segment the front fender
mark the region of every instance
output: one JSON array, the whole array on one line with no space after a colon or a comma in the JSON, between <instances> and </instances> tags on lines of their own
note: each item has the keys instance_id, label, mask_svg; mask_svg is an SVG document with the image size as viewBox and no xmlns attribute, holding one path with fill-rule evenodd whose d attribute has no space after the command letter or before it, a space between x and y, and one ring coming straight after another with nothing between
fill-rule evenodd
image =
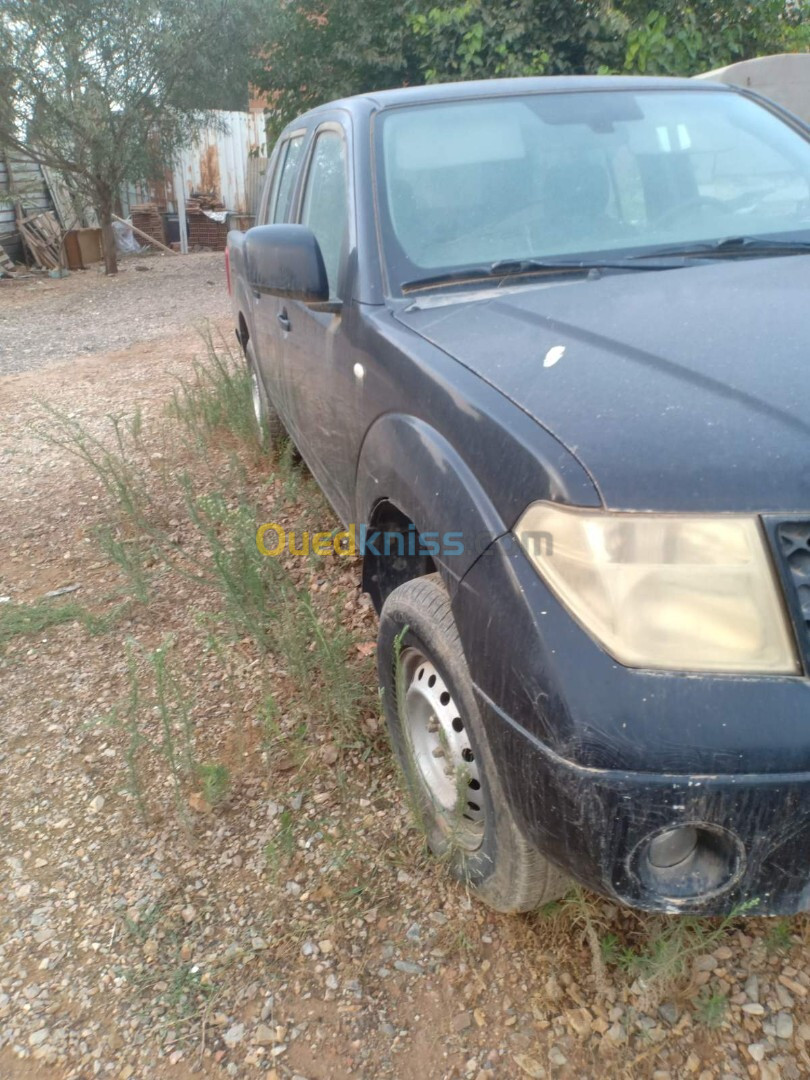
<instances>
[{"instance_id":1,"label":"front fender","mask_svg":"<svg viewBox=\"0 0 810 1080\"><path fill-rule=\"evenodd\" d=\"M384 501L391 502L412 521L420 533L438 534L439 553L433 559L452 595L458 582L486 548L508 528L469 466L453 446L437 431L422 420L406 414L389 413L378 419L367 434L359 458L356 489L356 522L372 523L375 506Z\"/></svg>"}]
</instances>

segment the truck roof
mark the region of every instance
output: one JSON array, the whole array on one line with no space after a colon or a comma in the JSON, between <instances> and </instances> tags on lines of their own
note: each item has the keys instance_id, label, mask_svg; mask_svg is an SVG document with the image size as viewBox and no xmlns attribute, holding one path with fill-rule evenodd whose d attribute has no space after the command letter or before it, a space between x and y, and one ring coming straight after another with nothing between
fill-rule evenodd
<instances>
[{"instance_id":1,"label":"truck roof","mask_svg":"<svg viewBox=\"0 0 810 1080\"><path fill-rule=\"evenodd\" d=\"M366 115L384 108L487 97L545 93L662 90L730 92L735 88L728 85L683 78L627 76L544 76L441 83L376 91L327 102L300 116L287 127L293 127L324 111L342 109L357 115Z\"/></svg>"}]
</instances>

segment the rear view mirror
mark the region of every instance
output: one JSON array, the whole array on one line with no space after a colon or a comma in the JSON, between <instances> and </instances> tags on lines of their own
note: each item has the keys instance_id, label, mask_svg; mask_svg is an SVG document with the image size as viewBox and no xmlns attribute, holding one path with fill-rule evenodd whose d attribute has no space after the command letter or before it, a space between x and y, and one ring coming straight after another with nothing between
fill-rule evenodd
<instances>
[{"instance_id":1,"label":"rear view mirror","mask_svg":"<svg viewBox=\"0 0 810 1080\"><path fill-rule=\"evenodd\" d=\"M300 225L269 225L251 228L245 235L245 261L248 283L253 290L313 304L329 302L329 286L324 260L317 240L312 230Z\"/></svg>"}]
</instances>

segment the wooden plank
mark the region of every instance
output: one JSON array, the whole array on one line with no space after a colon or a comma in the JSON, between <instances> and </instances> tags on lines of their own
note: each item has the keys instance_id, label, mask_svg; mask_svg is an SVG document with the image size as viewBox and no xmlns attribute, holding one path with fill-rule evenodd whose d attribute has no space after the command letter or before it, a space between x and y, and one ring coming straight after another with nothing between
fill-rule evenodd
<instances>
[{"instance_id":1,"label":"wooden plank","mask_svg":"<svg viewBox=\"0 0 810 1080\"><path fill-rule=\"evenodd\" d=\"M70 190L61 174L55 170L42 165L41 171L61 225L65 231L75 227L80 224L79 217L75 208Z\"/></svg>"}]
</instances>

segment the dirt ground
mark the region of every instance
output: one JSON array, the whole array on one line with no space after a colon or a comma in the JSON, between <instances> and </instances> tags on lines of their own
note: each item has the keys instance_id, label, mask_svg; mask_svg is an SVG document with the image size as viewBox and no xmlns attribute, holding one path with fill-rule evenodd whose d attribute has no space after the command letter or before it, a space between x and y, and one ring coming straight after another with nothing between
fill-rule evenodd
<instances>
[{"instance_id":1,"label":"dirt ground","mask_svg":"<svg viewBox=\"0 0 810 1080\"><path fill-rule=\"evenodd\" d=\"M244 452L224 437L200 459L178 443L165 404L204 349L193 322L207 312L226 338L230 332L220 257L195 256L128 272L114 285L95 275L0 290L0 354L9 373L0 378L0 596L11 598L0 606L0 1080L256 1077L266 1080L504 1080L607 1077L709 1080L810 1077L810 938L806 919L708 924L674 938L671 921L642 917L581 893L549 911L522 917L497 916L473 901L428 858L397 781L373 699L359 707L356 731L337 733L308 702L316 700L274 653L258 651L249 634L225 639L217 628L222 599L209 587L152 565L147 599L132 598L121 566L100 548L95 531L110 521L114 508L97 475L52 441L66 416L91 436L110 439L111 417L140 413L135 439L158 493L185 467L210 491L220 473L237 468L260 505L333 523L309 480ZM221 800L195 788L174 791L164 757L145 746L147 818L140 816L127 770L139 750L121 719L132 696L132 663L146 680L146 657L163 649L189 699L196 754L227 769L228 788ZM289 570L317 606L336 613L355 641L350 665L371 681L375 619L358 587L359 566L335 559ZM93 615L2 637L3 610L34 610L49 591L79 585L58 603L75 603ZM193 546L181 506L163 508L179 549ZM144 733L159 745L159 713L152 708Z\"/></svg>"},{"instance_id":2,"label":"dirt ground","mask_svg":"<svg viewBox=\"0 0 810 1080\"><path fill-rule=\"evenodd\" d=\"M122 349L128 346L225 316L229 309L227 294L223 287L224 257L220 252L186 258L156 254L122 257L118 276L105 277L102 265L71 273L67 279L54 280L43 274L17 279L0 277L0 375L34 370L77 356Z\"/></svg>"}]
</instances>

